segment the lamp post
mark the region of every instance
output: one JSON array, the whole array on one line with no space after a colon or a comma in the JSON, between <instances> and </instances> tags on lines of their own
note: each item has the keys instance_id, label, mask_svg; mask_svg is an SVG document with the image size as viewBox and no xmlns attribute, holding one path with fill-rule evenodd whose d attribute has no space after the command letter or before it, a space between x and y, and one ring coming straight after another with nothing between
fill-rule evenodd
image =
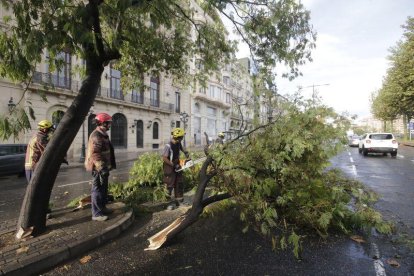
<instances>
[{"instance_id":1,"label":"lamp post","mask_svg":"<svg viewBox=\"0 0 414 276\"><path fill-rule=\"evenodd\" d=\"M10 99L8 103L8 109L10 113L13 111L16 106L16 105L13 100L13 97L10 97Z\"/></svg>"},{"instance_id":2,"label":"lamp post","mask_svg":"<svg viewBox=\"0 0 414 276\"><path fill-rule=\"evenodd\" d=\"M187 127L187 123L189 118L189 115L185 112L181 112L180 115L180 121L183 122L184 131L185 131ZM185 134L184 137L184 147L186 147L186 143Z\"/></svg>"},{"instance_id":3,"label":"lamp post","mask_svg":"<svg viewBox=\"0 0 414 276\"><path fill-rule=\"evenodd\" d=\"M81 153L80 157L79 162L82 163L85 161L86 152L85 137L85 122L83 122L82 127L82 140ZM91 109L88 113L86 120L89 122L89 117L92 113L93 115L93 110Z\"/></svg>"}]
</instances>

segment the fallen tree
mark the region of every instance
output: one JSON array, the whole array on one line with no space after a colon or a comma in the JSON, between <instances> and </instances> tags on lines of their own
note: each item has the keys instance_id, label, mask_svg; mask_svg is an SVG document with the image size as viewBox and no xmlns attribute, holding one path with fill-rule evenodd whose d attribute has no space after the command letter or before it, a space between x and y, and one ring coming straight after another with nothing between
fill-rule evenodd
<instances>
[{"instance_id":1,"label":"fallen tree","mask_svg":"<svg viewBox=\"0 0 414 276\"><path fill-rule=\"evenodd\" d=\"M277 118L269 123L259 125L249 132L245 129L235 138L223 145L210 148L207 158L200 170L198 184L191 208L187 212L165 228L148 239L150 243L147 250L156 250L171 240L177 235L198 220L205 207L212 203L231 198L240 209L240 219L247 225L242 231L247 231L249 227L253 227L263 234L270 237L274 247L285 248L292 245L294 253L298 258L301 248L301 236L297 233L299 229L310 230L323 237L327 237L330 231L338 230L347 234L362 227L374 227L381 232L388 233L392 229L390 224L383 221L380 214L369 206L377 198L359 183L344 177L336 170L327 170L330 158L342 150L345 139L345 130L349 123L346 118L337 114L331 109L312 102L297 102L293 104L279 105ZM207 186L213 189L213 195L204 197Z\"/></svg>"}]
</instances>

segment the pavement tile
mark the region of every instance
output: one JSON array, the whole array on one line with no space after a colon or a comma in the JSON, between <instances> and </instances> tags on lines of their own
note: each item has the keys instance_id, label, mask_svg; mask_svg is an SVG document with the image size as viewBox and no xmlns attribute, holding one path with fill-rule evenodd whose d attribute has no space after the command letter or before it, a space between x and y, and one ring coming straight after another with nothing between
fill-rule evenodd
<instances>
[{"instance_id":1,"label":"pavement tile","mask_svg":"<svg viewBox=\"0 0 414 276\"><path fill-rule=\"evenodd\" d=\"M90 209L85 209L75 212L68 208L64 210L59 210L59 216L57 216L47 222L48 232L40 236L23 241L9 241L10 245L0 248L0 263L1 275L19 275L36 274L52 267L64 261L77 256L102 244L107 241L116 237L131 224L133 215L131 211L125 209L125 205L121 203L115 203L108 206L109 208L120 210L117 214L112 214L107 222L99 223L91 220L91 216ZM7 229L4 225L0 235L7 235L9 239L14 238L14 235L6 234L15 231L17 221L12 221L6 225L11 229ZM27 251L17 254L17 250L26 247Z\"/></svg>"}]
</instances>

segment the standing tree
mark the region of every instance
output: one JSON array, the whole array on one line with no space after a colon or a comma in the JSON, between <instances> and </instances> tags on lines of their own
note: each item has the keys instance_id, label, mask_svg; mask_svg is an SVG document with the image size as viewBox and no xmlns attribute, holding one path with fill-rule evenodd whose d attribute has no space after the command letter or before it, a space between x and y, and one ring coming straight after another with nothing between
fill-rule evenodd
<instances>
[{"instance_id":1,"label":"standing tree","mask_svg":"<svg viewBox=\"0 0 414 276\"><path fill-rule=\"evenodd\" d=\"M188 0L28 0L15 1L0 0L3 7L12 11L13 16L5 19L7 25L0 35L0 76L17 81L30 80L36 65L42 61L42 54L47 51L51 68L58 68L63 64L55 59L60 52L64 51L76 54L84 60L86 65L86 73L79 92L65 114L39 163L35 173L26 191L18 222L18 230L37 234L45 231L46 219L45 212L61 162L82 124L96 96L104 67L112 62L127 76L123 79L124 87L133 88L140 84L137 80L145 72L161 72L175 76L185 76L189 73L188 60L194 56L202 58L204 65L202 74L193 76L200 79L216 70L234 54L235 49L234 44L226 39L226 30L219 16L227 18L233 25L235 31L250 48L251 54L262 74L271 74L274 67L280 62L286 63L290 69L287 76L294 77L299 74L297 66L310 59L310 53L315 37L309 22L309 14L302 5L293 0L253 1L211 0L206 1ZM12 120L8 117L2 117L0 124L3 137L22 128L21 120ZM196 4L201 8L208 20L198 20Z\"/></svg>"},{"instance_id":2,"label":"standing tree","mask_svg":"<svg viewBox=\"0 0 414 276\"><path fill-rule=\"evenodd\" d=\"M404 123L407 123L414 116L414 112L412 108L414 104L414 47L414 18L408 17L406 24L401 27L404 29L403 37L396 45L390 49L390 56L388 57L391 65L387 72L383 82L382 87L373 98L371 109L374 115L385 122L388 120L393 120L399 115L403 116Z\"/></svg>"}]
</instances>

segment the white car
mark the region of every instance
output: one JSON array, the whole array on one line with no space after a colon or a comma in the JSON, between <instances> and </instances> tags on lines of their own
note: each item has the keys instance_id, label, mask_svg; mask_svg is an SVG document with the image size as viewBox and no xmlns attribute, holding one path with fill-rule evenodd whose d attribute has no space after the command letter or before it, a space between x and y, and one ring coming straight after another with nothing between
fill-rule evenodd
<instances>
[{"instance_id":1,"label":"white car","mask_svg":"<svg viewBox=\"0 0 414 276\"><path fill-rule=\"evenodd\" d=\"M361 137L357 135L354 135L348 138L348 145L351 147L358 147L359 143Z\"/></svg>"},{"instance_id":2,"label":"white car","mask_svg":"<svg viewBox=\"0 0 414 276\"><path fill-rule=\"evenodd\" d=\"M362 153L365 157L369 153L382 153L386 156L388 152L393 157L397 156L398 147L398 143L393 134L391 133L365 133L361 138L359 142L358 149L359 147L359 153Z\"/></svg>"}]
</instances>

